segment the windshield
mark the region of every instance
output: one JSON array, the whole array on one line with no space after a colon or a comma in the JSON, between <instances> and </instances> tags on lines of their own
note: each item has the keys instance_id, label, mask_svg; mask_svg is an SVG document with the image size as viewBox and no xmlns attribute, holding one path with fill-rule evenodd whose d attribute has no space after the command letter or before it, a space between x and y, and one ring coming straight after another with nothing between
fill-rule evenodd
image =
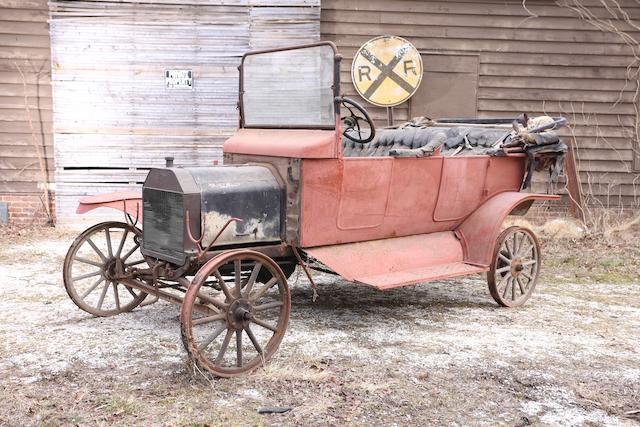
<instances>
[{"instance_id":1,"label":"windshield","mask_svg":"<svg viewBox=\"0 0 640 427\"><path fill-rule=\"evenodd\" d=\"M242 90L241 97L243 121L243 127L270 127L295 128L314 127L333 128L335 124L334 105L334 51L331 45L327 44L288 50L274 51L247 55L244 59L242 67Z\"/></svg>"}]
</instances>

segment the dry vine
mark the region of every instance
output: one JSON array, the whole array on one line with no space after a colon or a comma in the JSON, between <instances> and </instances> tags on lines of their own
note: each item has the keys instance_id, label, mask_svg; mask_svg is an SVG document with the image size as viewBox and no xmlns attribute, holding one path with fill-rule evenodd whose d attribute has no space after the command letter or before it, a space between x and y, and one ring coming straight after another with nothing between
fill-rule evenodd
<instances>
[{"instance_id":1,"label":"dry vine","mask_svg":"<svg viewBox=\"0 0 640 427\"><path fill-rule=\"evenodd\" d=\"M635 159L640 158L640 112L638 105L640 94L640 42L630 32L640 30L640 25L634 21L618 0L599 0L600 6L587 6L580 0L558 0L554 3L559 7L571 10L579 18L600 31L617 35L629 49L631 59L626 67L625 80L616 100L611 106L614 107L621 103L625 93L632 92L632 98L630 102L633 106L633 125L630 133L631 147ZM585 172L589 199L585 206L591 225L606 233L608 228L614 231L623 230L640 222L640 216L634 218L629 222L616 226L603 226L602 214L598 215L588 205L594 205L602 211L609 211L611 207L611 194L617 184L613 183L608 184L605 193L605 201L595 198L594 184L590 172ZM596 114L594 114L596 140L603 140L606 145L615 152L619 160L624 166L628 173L633 172L618 150L602 135ZM567 112L574 123L576 118L580 117L584 125L588 126L591 121L591 115L585 113L583 104L580 112L576 112L573 102L571 102L571 111ZM634 192L632 206L636 208L640 207L640 200L637 194L637 179L633 179L632 186ZM619 213L621 217L624 210L623 196L620 185L617 193ZM540 17L527 7L526 0L522 0L522 5L528 16L525 21ZM610 16L601 18L592 8L601 6ZM575 147L578 147L574 126L569 125L569 130ZM627 130L629 125L625 125L618 114L618 122L621 128ZM580 166L579 151L576 150L576 162L579 170ZM559 102L559 110L564 110ZM597 193L602 193L601 187ZM634 1L640 5L639 0Z\"/></svg>"},{"instance_id":2,"label":"dry vine","mask_svg":"<svg viewBox=\"0 0 640 427\"><path fill-rule=\"evenodd\" d=\"M46 165L46 153L44 148L41 150L39 145L37 136L33 121L29 100L27 88L27 83L25 75L23 71L16 61L14 64L20 75L23 85L24 107L26 111L31 134L31 141L35 151L38 162L43 188L44 197L43 204L49 223L52 223L52 217L50 203L50 197L48 185L48 173ZM37 73L38 81L40 76L40 72Z\"/></svg>"}]
</instances>

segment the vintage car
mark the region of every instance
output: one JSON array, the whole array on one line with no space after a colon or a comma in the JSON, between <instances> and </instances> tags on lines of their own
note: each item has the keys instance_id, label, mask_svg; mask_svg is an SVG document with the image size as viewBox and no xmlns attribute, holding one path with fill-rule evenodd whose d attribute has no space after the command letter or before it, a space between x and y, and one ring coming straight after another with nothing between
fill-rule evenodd
<instances>
[{"instance_id":1,"label":"vintage car","mask_svg":"<svg viewBox=\"0 0 640 427\"><path fill-rule=\"evenodd\" d=\"M422 120L376 131L367 110L355 101L340 96L340 56L331 42L247 53L240 64L239 129L224 144L224 165L207 167L169 167L150 170L141 193L124 193L93 196L81 200L78 213L105 206L124 211L126 222L101 222L76 237L64 261L64 284L73 302L95 316L112 316L161 299L181 304L181 335L188 355L200 368L222 377L241 374L264 364L279 347L288 324L291 302L288 278L299 264L315 290L312 271L337 274L348 280L382 290L434 280L486 272L490 293L498 304L509 307L522 305L534 291L540 268L540 244L531 229L501 226L508 215L525 213L534 201L558 199L555 195L521 192L529 170L535 165L558 163L564 146L550 131L564 120L547 118L532 128L527 117L512 125L512 120Z\"/></svg>"}]
</instances>

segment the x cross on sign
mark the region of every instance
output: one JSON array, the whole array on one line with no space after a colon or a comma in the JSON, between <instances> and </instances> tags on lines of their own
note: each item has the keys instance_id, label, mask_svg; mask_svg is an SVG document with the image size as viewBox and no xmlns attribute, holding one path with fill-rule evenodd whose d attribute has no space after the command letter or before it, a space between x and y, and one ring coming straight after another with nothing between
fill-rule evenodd
<instances>
[{"instance_id":1,"label":"x cross on sign","mask_svg":"<svg viewBox=\"0 0 640 427\"><path fill-rule=\"evenodd\" d=\"M398 105L409 99L416 91L421 83L423 72L423 66L421 56L415 47L405 39L395 36L381 36L368 41L359 49L354 58L351 72L354 85L359 94L370 103L380 106L393 106Z\"/></svg>"}]
</instances>

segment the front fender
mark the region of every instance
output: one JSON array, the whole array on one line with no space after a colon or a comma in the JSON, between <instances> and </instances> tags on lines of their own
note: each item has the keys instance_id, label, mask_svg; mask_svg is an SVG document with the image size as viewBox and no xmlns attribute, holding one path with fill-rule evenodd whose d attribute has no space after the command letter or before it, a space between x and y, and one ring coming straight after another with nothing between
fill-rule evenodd
<instances>
[{"instance_id":1,"label":"front fender","mask_svg":"<svg viewBox=\"0 0 640 427\"><path fill-rule=\"evenodd\" d=\"M116 192L84 197L80 198L78 207L76 211L77 214L83 214L99 207L109 207L127 213L133 217L141 220L143 208L142 203L142 192L127 191L125 192Z\"/></svg>"},{"instance_id":2,"label":"front fender","mask_svg":"<svg viewBox=\"0 0 640 427\"><path fill-rule=\"evenodd\" d=\"M526 207L537 200L559 200L560 196L553 195L512 192L504 192L492 197L479 207L476 211L466 218L462 224L455 230L463 245L464 257L464 262L483 267L489 266L491 262L495 244L502 224L507 216L519 207Z\"/></svg>"}]
</instances>

